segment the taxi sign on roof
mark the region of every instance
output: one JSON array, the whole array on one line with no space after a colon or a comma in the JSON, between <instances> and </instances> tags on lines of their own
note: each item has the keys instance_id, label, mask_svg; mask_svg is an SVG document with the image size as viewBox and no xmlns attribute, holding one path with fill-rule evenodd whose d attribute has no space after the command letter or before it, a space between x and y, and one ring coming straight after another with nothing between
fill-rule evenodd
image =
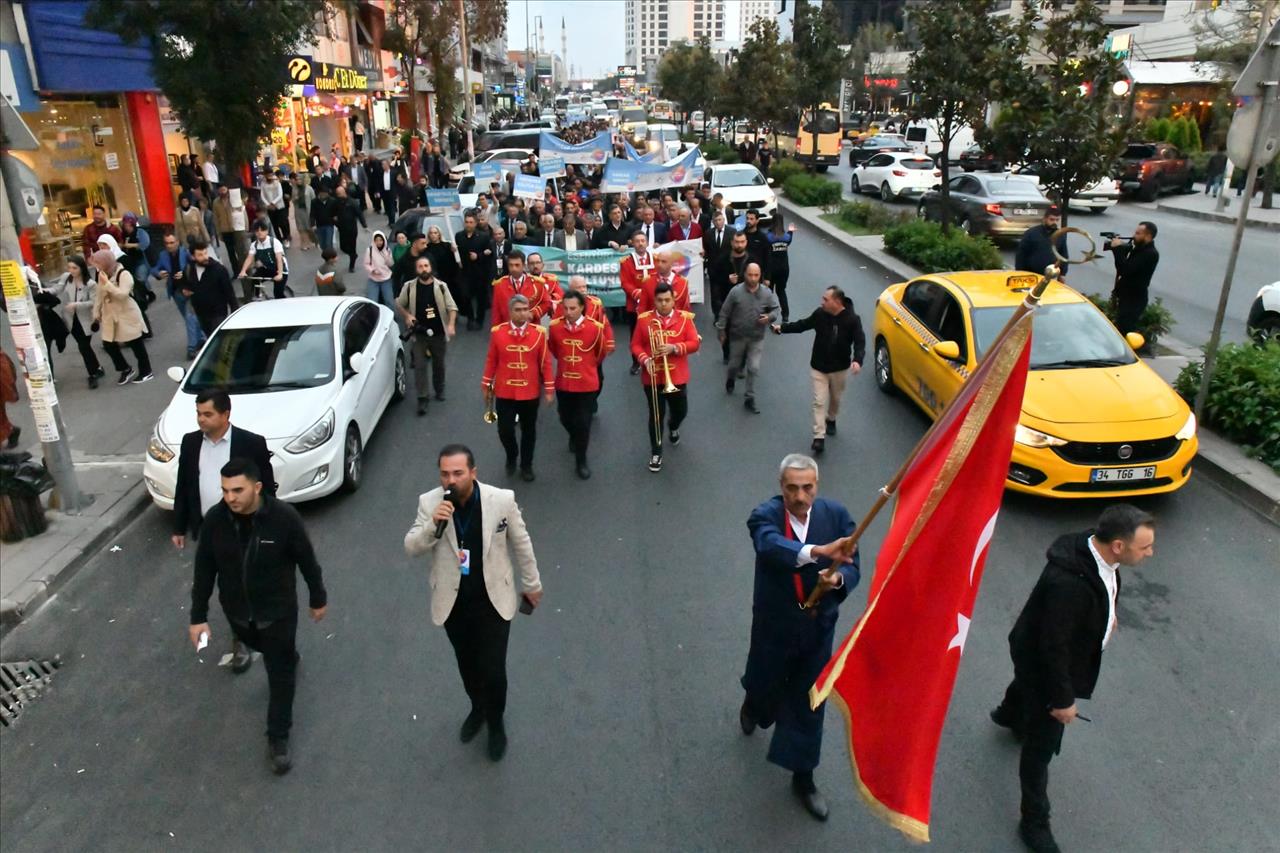
<instances>
[{"instance_id":1,"label":"taxi sign on roof","mask_svg":"<svg viewBox=\"0 0 1280 853\"><path fill-rule=\"evenodd\" d=\"M1006 280L1006 287L1010 289L1031 288L1035 286L1040 280L1040 276L1032 274L1009 275Z\"/></svg>"}]
</instances>

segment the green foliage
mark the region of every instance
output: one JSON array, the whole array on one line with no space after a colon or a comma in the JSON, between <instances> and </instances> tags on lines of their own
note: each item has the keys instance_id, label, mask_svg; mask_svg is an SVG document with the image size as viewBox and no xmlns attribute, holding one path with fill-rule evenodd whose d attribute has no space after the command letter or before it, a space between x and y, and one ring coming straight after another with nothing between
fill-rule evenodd
<instances>
[{"instance_id":1,"label":"green foliage","mask_svg":"<svg viewBox=\"0 0 1280 853\"><path fill-rule=\"evenodd\" d=\"M188 135L216 143L219 156L228 166L248 162L257 153L258 141L271 133L274 109L287 94L290 80L285 56L299 52L316 34L318 5L312 0L274 0L270 3L256 3L251 0L94 0L85 17L89 26L114 32L128 43L147 42L152 47L154 80L168 98ZM80 61L93 62L96 57L84 56Z\"/></svg>"},{"instance_id":2,"label":"green foliage","mask_svg":"<svg viewBox=\"0 0 1280 853\"><path fill-rule=\"evenodd\" d=\"M785 184L788 179L797 174L804 173L806 170L804 166L790 158L778 158L771 162L768 176L775 179L776 183L781 184Z\"/></svg>"},{"instance_id":3,"label":"green foliage","mask_svg":"<svg viewBox=\"0 0 1280 853\"><path fill-rule=\"evenodd\" d=\"M1175 322L1171 311L1164 306L1161 298L1157 297L1147 305L1139 318L1136 331L1145 339L1144 350L1150 350L1161 337L1170 331ZM1103 312L1114 325L1117 319L1116 306L1112 300L1097 293L1087 294L1087 298Z\"/></svg>"},{"instance_id":4,"label":"green foliage","mask_svg":"<svg viewBox=\"0 0 1280 853\"><path fill-rule=\"evenodd\" d=\"M724 155L731 150L730 146L724 144L714 139L709 139L699 144L700 149L706 161L719 161L723 162Z\"/></svg>"},{"instance_id":5,"label":"green foliage","mask_svg":"<svg viewBox=\"0 0 1280 853\"><path fill-rule=\"evenodd\" d=\"M1204 424L1242 446L1245 451L1280 472L1280 343L1273 342L1264 347L1241 344L1228 344L1219 348L1204 411ZM1195 399L1202 378L1202 362L1190 362L1181 372L1173 384L1178 393L1190 403Z\"/></svg>"},{"instance_id":6,"label":"green foliage","mask_svg":"<svg viewBox=\"0 0 1280 853\"><path fill-rule=\"evenodd\" d=\"M1063 207L1063 220L1067 219L1069 201L1085 188L1111 173L1129 135L1122 105L1110 95L1113 83L1123 76L1122 61L1104 47L1107 31L1103 14L1096 0L1079 0L1069 8L1051 0L1028 4L1019 28L1036 30L1037 51L1047 62L1034 73L1016 75L1007 100L1017 106L1000 128L978 133L981 143L1012 161L1024 158L1041 166L1041 187ZM1041 20L1040 12L1053 12Z\"/></svg>"},{"instance_id":7,"label":"green foliage","mask_svg":"<svg viewBox=\"0 0 1280 853\"><path fill-rule=\"evenodd\" d=\"M981 128L989 101L1016 101L1008 95L1026 73L1020 61L1009 60L1024 55L1030 27L1012 27L1006 19L994 16L994 0L931 0L912 15L913 27L921 48L912 56L909 75L914 102L913 116L935 120L946 151L963 127ZM949 201L950 162L946 156L940 158L943 230L950 231L951 207ZM1005 159L1015 162L1022 158L1016 155Z\"/></svg>"},{"instance_id":8,"label":"green foliage","mask_svg":"<svg viewBox=\"0 0 1280 853\"><path fill-rule=\"evenodd\" d=\"M736 150L725 145L724 150L718 158L718 162L722 164L732 164L740 162L740 156Z\"/></svg>"},{"instance_id":9,"label":"green foliage","mask_svg":"<svg viewBox=\"0 0 1280 853\"><path fill-rule=\"evenodd\" d=\"M1201 151L1190 155L1192 174L1192 181L1197 182L1206 180L1207 176L1207 163L1213 152L1205 151Z\"/></svg>"},{"instance_id":10,"label":"green foliage","mask_svg":"<svg viewBox=\"0 0 1280 853\"><path fill-rule=\"evenodd\" d=\"M825 102L837 104L839 82L849 74L850 57L842 42L835 3L814 4L797 2L793 25L794 78L790 103L801 106L801 114L816 116L818 107ZM816 158L818 141L814 134L810 154Z\"/></svg>"},{"instance_id":11,"label":"green foliage","mask_svg":"<svg viewBox=\"0 0 1280 853\"><path fill-rule=\"evenodd\" d=\"M794 113L793 81L796 68L789 45L782 40L777 21L767 16L753 22L742 46L724 79L722 87L721 107L729 110L728 115L748 119L755 125L775 125L787 121Z\"/></svg>"},{"instance_id":12,"label":"green foliage","mask_svg":"<svg viewBox=\"0 0 1280 853\"><path fill-rule=\"evenodd\" d=\"M887 252L926 273L949 271L1002 269L1001 253L987 237L972 237L958 230L946 234L938 223L914 219L884 230L884 246Z\"/></svg>"},{"instance_id":13,"label":"green foliage","mask_svg":"<svg viewBox=\"0 0 1280 853\"><path fill-rule=\"evenodd\" d=\"M1198 122L1193 118L1188 116L1184 118L1186 125L1186 143L1182 150L1187 153L1194 154L1202 151L1203 145Z\"/></svg>"},{"instance_id":14,"label":"green foliage","mask_svg":"<svg viewBox=\"0 0 1280 853\"><path fill-rule=\"evenodd\" d=\"M679 103L683 117L700 110L708 114L714 104L715 94L721 85L724 74L722 66L711 53L709 40L704 36L695 44L679 43L668 48L663 54L657 70L658 82L664 96Z\"/></svg>"},{"instance_id":15,"label":"green foliage","mask_svg":"<svg viewBox=\"0 0 1280 853\"><path fill-rule=\"evenodd\" d=\"M840 203L842 196L842 189L839 183L806 173L792 175L784 184L784 192L788 199L803 206L830 208Z\"/></svg>"},{"instance_id":16,"label":"green foliage","mask_svg":"<svg viewBox=\"0 0 1280 853\"><path fill-rule=\"evenodd\" d=\"M836 211L836 217L842 222L875 233L881 233L889 228L912 222L914 218L908 211L894 211L884 205L870 203L863 201L843 202Z\"/></svg>"},{"instance_id":17,"label":"green foliage","mask_svg":"<svg viewBox=\"0 0 1280 853\"><path fill-rule=\"evenodd\" d=\"M1180 150L1185 150L1186 146L1186 126L1184 120L1180 119L1172 119L1169 123L1168 133L1164 140Z\"/></svg>"},{"instance_id":18,"label":"green foliage","mask_svg":"<svg viewBox=\"0 0 1280 853\"><path fill-rule=\"evenodd\" d=\"M1171 129L1171 122L1169 118L1161 117L1148 121L1144 129L1143 141L1161 142L1168 141Z\"/></svg>"}]
</instances>

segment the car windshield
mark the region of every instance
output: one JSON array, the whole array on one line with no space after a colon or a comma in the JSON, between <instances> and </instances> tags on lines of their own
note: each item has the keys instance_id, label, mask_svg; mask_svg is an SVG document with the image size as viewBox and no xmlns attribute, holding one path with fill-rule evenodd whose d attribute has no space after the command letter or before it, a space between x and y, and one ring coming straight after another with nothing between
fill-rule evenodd
<instances>
[{"instance_id":1,"label":"car windshield","mask_svg":"<svg viewBox=\"0 0 1280 853\"><path fill-rule=\"evenodd\" d=\"M622 122L644 122L646 119L646 114L644 108L626 108L621 110L620 117Z\"/></svg>"},{"instance_id":2,"label":"car windshield","mask_svg":"<svg viewBox=\"0 0 1280 853\"><path fill-rule=\"evenodd\" d=\"M713 175L712 185L718 187L764 186L766 182L760 171L753 169L738 169L736 170L716 170Z\"/></svg>"},{"instance_id":3,"label":"car windshield","mask_svg":"<svg viewBox=\"0 0 1280 853\"><path fill-rule=\"evenodd\" d=\"M933 170L937 168L935 163L931 160L926 158L915 158L911 159L902 159L898 161L899 165L912 170Z\"/></svg>"},{"instance_id":4,"label":"car windshield","mask_svg":"<svg viewBox=\"0 0 1280 853\"><path fill-rule=\"evenodd\" d=\"M1156 152L1155 146L1150 144L1130 144L1122 155L1122 159L1142 159L1154 157Z\"/></svg>"},{"instance_id":5,"label":"car windshield","mask_svg":"<svg viewBox=\"0 0 1280 853\"><path fill-rule=\"evenodd\" d=\"M1024 179L1006 179L990 182L986 185L990 196L1000 198L1013 198L1033 200L1042 200L1044 196L1039 187L1034 182Z\"/></svg>"},{"instance_id":6,"label":"car windshield","mask_svg":"<svg viewBox=\"0 0 1280 853\"><path fill-rule=\"evenodd\" d=\"M331 327L328 323L314 325L219 329L190 371L185 388L194 393L212 389L221 389L233 393L253 393L322 386L332 380L334 375L334 347Z\"/></svg>"},{"instance_id":7,"label":"car windshield","mask_svg":"<svg viewBox=\"0 0 1280 853\"><path fill-rule=\"evenodd\" d=\"M876 136L866 140L866 145L870 147L889 148L894 148L902 150L909 150L910 147L902 137L890 136Z\"/></svg>"},{"instance_id":8,"label":"car windshield","mask_svg":"<svg viewBox=\"0 0 1280 853\"><path fill-rule=\"evenodd\" d=\"M1044 304L1036 310L1033 329L1030 369L1041 370L1128 365L1137 359L1127 342L1105 318L1092 305L1085 303ZM1013 306L977 308L972 311L972 320L979 358L983 355L1015 310Z\"/></svg>"}]
</instances>

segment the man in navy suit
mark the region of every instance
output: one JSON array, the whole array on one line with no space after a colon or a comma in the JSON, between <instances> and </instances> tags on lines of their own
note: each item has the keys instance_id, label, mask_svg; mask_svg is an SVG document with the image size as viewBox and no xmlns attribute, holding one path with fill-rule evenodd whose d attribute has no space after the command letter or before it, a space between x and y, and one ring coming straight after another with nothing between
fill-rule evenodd
<instances>
[{"instance_id":1,"label":"man in navy suit","mask_svg":"<svg viewBox=\"0 0 1280 853\"><path fill-rule=\"evenodd\" d=\"M811 457L790 453L780 464L781 493L758 506L747 521L756 553L752 624L747 664L741 683L746 693L739 715L743 733L750 736L756 728L776 724L767 760L793 772L792 789L804 806L818 820L827 820L829 808L813 782L813 771L819 763L825 706L810 710L808 691L831 656L839 605L861 578L857 550L850 554L841 540L855 529L848 511L838 503L818 498L818 465ZM821 592L814 612L801 608L817 586Z\"/></svg>"},{"instance_id":2,"label":"man in navy suit","mask_svg":"<svg viewBox=\"0 0 1280 853\"><path fill-rule=\"evenodd\" d=\"M646 206L640 210L638 223L632 232L645 233L649 247L656 247L667 242L667 224L655 221L655 213L652 207Z\"/></svg>"}]
</instances>

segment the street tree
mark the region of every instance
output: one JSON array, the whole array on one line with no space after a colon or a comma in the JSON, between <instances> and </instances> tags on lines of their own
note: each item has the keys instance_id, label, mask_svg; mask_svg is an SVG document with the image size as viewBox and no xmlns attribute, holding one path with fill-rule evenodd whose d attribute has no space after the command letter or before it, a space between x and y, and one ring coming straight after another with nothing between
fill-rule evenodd
<instances>
[{"instance_id":1,"label":"street tree","mask_svg":"<svg viewBox=\"0 0 1280 853\"><path fill-rule=\"evenodd\" d=\"M158 88L166 94L187 135L214 143L226 166L234 167L252 161L262 140L272 133L275 109L287 95L291 82L288 58L312 40L325 15L339 14L341 7L330 2L319 5L311 0L273 0L267 4L250 0L95 0L86 13L87 25L113 32L129 43L148 42L153 53L152 71Z\"/></svg>"},{"instance_id":2,"label":"street tree","mask_svg":"<svg viewBox=\"0 0 1280 853\"><path fill-rule=\"evenodd\" d=\"M789 122L795 114L794 103L795 67L789 45L782 40L779 26L775 18L761 17L753 22L729 72L730 100L737 103L736 115L748 119L757 130L762 125L771 126L776 140L778 126Z\"/></svg>"},{"instance_id":3,"label":"street tree","mask_svg":"<svg viewBox=\"0 0 1280 853\"><path fill-rule=\"evenodd\" d=\"M1017 76L1008 92L1009 109L1002 114L1002 120L979 137L1008 161L1021 160L1037 164L1042 188L1061 208L1064 222L1069 218L1068 202L1084 189L1112 173L1129 131L1123 103L1112 95L1112 85L1124 77L1121 59L1105 48L1107 32L1102 10L1094 0L1081 0L1068 9L1047 0L1028 8L1023 25L1036 23L1035 48L1032 55L1041 61L1032 74Z\"/></svg>"},{"instance_id":4,"label":"street tree","mask_svg":"<svg viewBox=\"0 0 1280 853\"><path fill-rule=\"evenodd\" d=\"M704 36L693 44L679 43L665 51L657 70L658 82L664 97L678 103L681 111L682 130L690 113L702 111L705 117L713 107L724 70L711 53L709 40ZM702 139L706 139L706 122L704 122Z\"/></svg>"},{"instance_id":5,"label":"street tree","mask_svg":"<svg viewBox=\"0 0 1280 853\"><path fill-rule=\"evenodd\" d=\"M994 15L996 3L992 0L931 0L912 19L920 46L911 59L909 77L914 99L912 117L934 123L942 146L938 161L942 174L941 191L941 211L943 232L949 232L951 217L949 199L950 164L948 155L956 137L966 127L981 128L988 104L1006 94L1016 79L1024 74L1021 58L1025 53L1026 31Z\"/></svg>"},{"instance_id":6,"label":"street tree","mask_svg":"<svg viewBox=\"0 0 1280 853\"><path fill-rule=\"evenodd\" d=\"M850 59L848 51L842 46L835 4L825 2L819 6L807 3L797 3L794 16L792 48L794 63L793 102L801 107L799 123L816 121L822 103L836 103L840 83L850 71ZM811 172L817 155L818 137L815 132L811 137L810 161L808 168Z\"/></svg>"}]
</instances>

